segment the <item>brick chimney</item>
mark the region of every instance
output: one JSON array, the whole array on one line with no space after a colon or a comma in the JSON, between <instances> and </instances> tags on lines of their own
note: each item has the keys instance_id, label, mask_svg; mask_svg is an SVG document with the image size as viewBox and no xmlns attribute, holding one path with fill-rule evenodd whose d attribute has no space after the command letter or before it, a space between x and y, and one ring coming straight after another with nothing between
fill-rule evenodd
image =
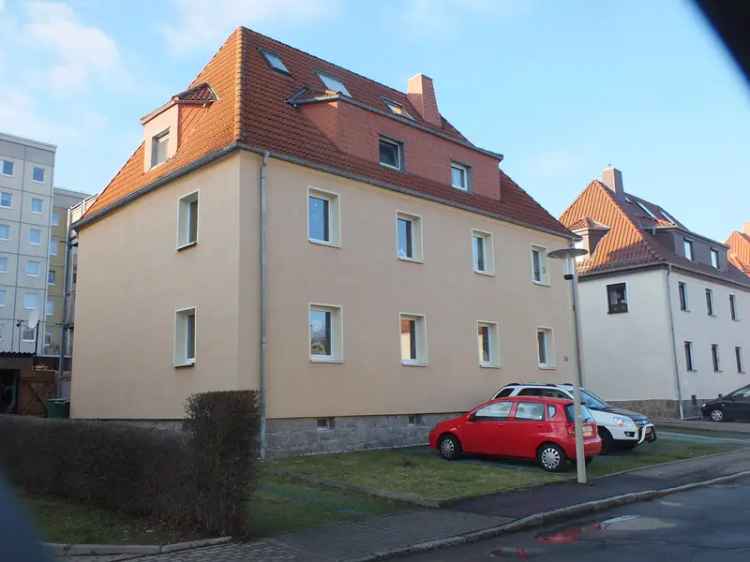
<instances>
[{"instance_id":1,"label":"brick chimney","mask_svg":"<svg viewBox=\"0 0 750 562\"><path fill-rule=\"evenodd\" d=\"M439 112L432 79L422 74L418 74L408 79L407 95L409 100L424 120L438 127L442 126L442 120Z\"/></svg>"},{"instance_id":2,"label":"brick chimney","mask_svg":"<svg viewBox=\"0 0 750 562\"><path fill-rule=\"evenodd\" d=\"M609 189L613 191L618 199L624 198L624 190L622 176L622 172L618 169L610 165L603 170L601 180Z\"/></svg>"}]
</instances>

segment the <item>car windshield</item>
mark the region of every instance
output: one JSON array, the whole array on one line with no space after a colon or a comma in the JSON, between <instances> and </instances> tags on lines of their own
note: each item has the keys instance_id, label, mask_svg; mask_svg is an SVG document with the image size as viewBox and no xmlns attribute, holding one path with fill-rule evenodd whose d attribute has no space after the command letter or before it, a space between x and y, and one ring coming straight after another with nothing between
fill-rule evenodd
<instances>
[{"instance_id":1,"label":"car windshield","mask_svg":"<svg viewBox=\"0 0 750 562\"><path fill-rule=\"evenodd\" d=\"M584 422L590 422L594 420L593 416L586 406L581 405L581 417ZM568 421L572 422L575 420L574 409L574 404L569 404L565 406L565 410Z\"/></svg>"},{"instance_id":2,"label":"car windshield","mask_svg":"<svg viewBox=\"0 0 750 562\"><path fill-rule=\"evenodd\" d=\"M588 391L582 389L580 390L582 404L590 408L595 409L606 409L610 406L603 400L597 396L593 394Z\"/></svg>"},{"instance_id":3,"label":"car windshield","mask_svg":"<svg viewBox=\"0 0 750 562\"><path fill-rule=\"evenodd\" d=\"M746 398L750 397L750 386L746 386L736 390L732 392L729 396L733 398Z\"/></svg>"}]
</instances>

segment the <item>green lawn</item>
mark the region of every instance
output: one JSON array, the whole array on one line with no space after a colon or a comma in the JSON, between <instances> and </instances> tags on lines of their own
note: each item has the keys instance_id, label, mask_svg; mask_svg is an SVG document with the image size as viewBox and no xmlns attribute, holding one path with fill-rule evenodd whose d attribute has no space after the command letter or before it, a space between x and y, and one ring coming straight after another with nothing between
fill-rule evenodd
<instances>
[{"instance_id":1,"label":"green lawn","mask_svg":"<svg viewBox=\"0 0 750 562\"><path fill-rule=\"evenodd\" d=\"M295 457L261 464L258 489L247 505L253 538L267 537L339 521L350 521L415 508L410 504L372 496L355 488L435 501L444 501L558 482L576 477L573 469L561 474L549 474L531 463L467 458L452 462L442 460L435 452L423 447L405 449L361 452L334 455ZM88 506L69 500L24 495L21 499L32 514L44 539L50 542L116 544L161 544L191 539L141 518ZM590 473L595 477L638 467L736 449L736 445L659 439L656 443L610 455L598 457L590 467ZM350 490L344 490L314 484L304 479L324 480Z\"/></svg>"},{"instance_id":2,"label":"green lawn","mask_svg":"<svg viewBox=\"0 0 750 562\"><path fill-rule=\"evenodd\" d=\"M138 517L86 505L67 499L21 495L20 500L29 512L43 541L57 543L104 544L161 544L177 542L191 538L183 538L177 533Z\"/></svg>"},{"instance_id":3,"label":"green lawn","mask_svg":"<svg viewBox=\"0 0 750 562\"><path fill-rule=\"evenodd\" d=\"M468 458L450 462L442 459L434 452L425 447L395 450L373 451L309 457L295 457L269 463L270 467L303 478L313 478L353 487L398 494L434 502L440 502L551 483L575 477L573 470L558 474L550 474L530 462ZM634 449L596 458L590 468L592 475L596 477L634 468L731 450L737 446L722 444L690 443L660 438L657 442Z\"/></svg>"}]
</instances>

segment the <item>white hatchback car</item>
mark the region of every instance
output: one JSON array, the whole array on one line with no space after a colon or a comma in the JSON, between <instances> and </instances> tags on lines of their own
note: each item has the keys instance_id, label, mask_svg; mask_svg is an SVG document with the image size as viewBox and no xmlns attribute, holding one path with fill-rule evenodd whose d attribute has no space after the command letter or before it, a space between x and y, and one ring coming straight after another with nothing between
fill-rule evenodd
<instances>
[{"instance_id":1,"label":"white hatchback car","mask_svg":"<svg viewBox=\"0 0 750 562\"><path fill-rule=\"evenodd\" d=\"M612 407L603 400L591 392L581 388L580 391L582 404L590 410L598 427L599 434L602 441L602 450L605 452L612 449L616 446L622 448L633 448L645 442L652 442L656 440L656 431L654 425L646 415L624 409ZM514 396L540 396L569 399L573 400L574 388L572 384L530 384L514 383L503 387L492 397L493 399Z\"/></svg>"}]
</instances>

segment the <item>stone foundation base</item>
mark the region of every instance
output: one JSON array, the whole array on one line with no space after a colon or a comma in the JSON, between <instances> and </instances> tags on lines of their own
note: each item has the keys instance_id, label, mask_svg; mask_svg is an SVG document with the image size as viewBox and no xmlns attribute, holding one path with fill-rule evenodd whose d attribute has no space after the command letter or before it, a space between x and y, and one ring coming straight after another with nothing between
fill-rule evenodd
<instances>
[{"instance_id":1,"label":"stone foundation base","mask_svg":"<svg viewBox=\"0 0 750 562\"><path fill-rule=\"evenodd\" d=\"M267 456L276 457L304 454L327 453L423 445L427 443L429 431L440 421L460 415L456 413L440 414L363 416L324 418L269 419L267 423Z\"/></svg>"},{"instance_id":2,"label":"stone foundation base","mask_svg":"<svg viewBox=\"0 0 750 562\"><path fill-rule=\"evenodd\" d=\"M649 416L653 418L670 418L679 419L678 400L655 399L653 400L613 401L608 401L611 405L629 409ZM690 418L701 417L700 405L708 399L696 399L695 403L691 400L683 400L683 414L685 418Z\"/></svg>"}]
</instances>

